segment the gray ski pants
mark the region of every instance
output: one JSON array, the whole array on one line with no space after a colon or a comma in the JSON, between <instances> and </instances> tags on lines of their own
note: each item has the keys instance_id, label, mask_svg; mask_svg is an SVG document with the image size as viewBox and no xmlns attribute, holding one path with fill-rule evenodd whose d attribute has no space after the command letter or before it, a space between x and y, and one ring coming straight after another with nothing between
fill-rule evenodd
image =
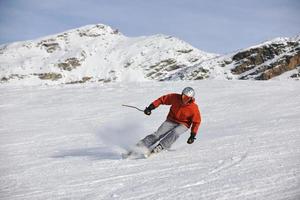
<instances>
[{"instance_id":1,"label":"gray ski pants","mask_svg":"<svg viewBox=\"0 0 300 200\"><path fill-rule=\"evenodd\" d=\"M163 122L156 132L147 136L143 139L139 142L141 142L148 148L149 148L153 145L160 140L159 144L165 149L170 149L170 148L174 142L178 139L179 136L188 130L189 129L185 126L181 124L176 123L166 120L168 121Z\"/></svg>"}]
</instances>

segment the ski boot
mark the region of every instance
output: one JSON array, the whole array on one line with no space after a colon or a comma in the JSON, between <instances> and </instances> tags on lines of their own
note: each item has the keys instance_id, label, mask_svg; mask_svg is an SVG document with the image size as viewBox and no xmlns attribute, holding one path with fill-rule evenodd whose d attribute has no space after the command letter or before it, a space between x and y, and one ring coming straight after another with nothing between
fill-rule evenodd
<instances>
[{"instance_id":1,"label":"ski boot","mask_svg":"<svg viewBox=\"0 0 300 200\"><path fill-rule=\"evenodd\" d=\"M151 151L151 154L155 154L160 152L164 149L161 144L158 144L158 145L154 147Z\"/></svg>"}]
</instances>

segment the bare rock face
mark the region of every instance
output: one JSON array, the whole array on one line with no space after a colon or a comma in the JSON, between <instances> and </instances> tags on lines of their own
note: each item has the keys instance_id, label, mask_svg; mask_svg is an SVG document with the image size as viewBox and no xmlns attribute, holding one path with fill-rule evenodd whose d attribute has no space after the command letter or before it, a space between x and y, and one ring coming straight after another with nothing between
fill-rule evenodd
<instances>
[{"instance_id":1,"label":"bare rock face","mask_svg":"<svg viewBox=\"0 0 300 200\"><path fill-rule=\"evenodd\" d=\"M149 72L145 76L155 80L160 80L164 79L167 75L169 71L175 70L181 67L183 67L178 65L176 60L172 58L170 58L161 61L153 65L150 66L145 70Z\"/></svg>"},{"instance_id":2,"label":"bare rock face","mask_svg":"<svg viewBox=\"0 0 300 200\"><path fill-rule=\"evenodd\" d=\"M245 80L245 79L268 80L272 78L294 69L300 65L300 46L299 41L285 41L263 45L244 51L238 53L233 56L232 59L234 66L231 70L232 74L239 75L239 79Z\"/></svg>"},{"instance_id":3,"label":"bare rock face","mask_svg":"<svg viewBox=\"0 0 300 200\"><path fill-rule=\"evenodd\" d=\"M58 73L48 72L50 73L47 73L33 74L37 76L41 79L44 80L50 80L55 81L63 77L62 76L62 75Z\"/></svg>"},{"instance_id":4,"label":"bare rock face","mask_svg":"<svg viewBox=\"0 0 300 200\"><path fill-rule=\"evenodd\" d=\"M47 40L43 40L37 44L37 47L40 47L44 49L49 53L53 53L53 52L61 49L59 45L59 43L57 43L55 39L49 39Z\"/></svg>"},{"instance_id":5,"label":"bare rock face","mask_svg":"<svg viewBox=\"0 0 300 200\"><path fill-rule=\"evenodd\" d=\"M65 62L59 63L58 62L58 67L64 70L70 71L74 69L79 66L81 66L81 64L79 60L80 59L78 59L74 57L70 58L69 58L64 61Z\"/></svg>"},{"instance_id":6,"label":"bare rock face","mask_svg":"<svg viewBox=\"0 0 300 200\"><path fill-rule=\"evenodd\" d=\"M294 69L298 66L300 65L300 53L299 51L296 55L292 56L287 56L283 58L283 59L271 64L272 68L265 71L259 76L255 79L260 80L267 80L279 75L283 73Z\"/></svg>"}]
</instances>

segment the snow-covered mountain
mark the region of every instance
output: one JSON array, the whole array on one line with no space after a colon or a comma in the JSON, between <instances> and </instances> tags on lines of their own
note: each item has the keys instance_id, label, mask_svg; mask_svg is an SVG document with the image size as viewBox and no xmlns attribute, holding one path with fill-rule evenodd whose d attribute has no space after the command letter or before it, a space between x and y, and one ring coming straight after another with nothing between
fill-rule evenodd
<instances>
[{"instance_id":1,"label":"snow-covered mountain","mask_svg":"<svg viewBox=\"0 0 300 200\"><path fill-rule=\"evenodd\" d=\"M0 78L2 82L17 82L33 84L46 83L50 84L67 83L81 83L86 81L99 82L122 81L127 80L132 81L153 79L158 80L166 79L171 74L175 73L181 68L193 65L193 63L200 62L215 57L216 55L200 51L185 42L173 37L164 35L157 35L146 37L129 38L121 34L118 30L113 30L111 27L101 24L91 25L31 41L19 42L0 46Z\"/></svg>"},{"instance_id":2,"label":"snow-covered mountain","mask_svg":"<svg viewBox=\"0 0 300 200\"><path fill-rule=\"evenodd\" d=\"M30 41L18 42L0 46L0 83L6 83L31 84L29 85L42 84L81 83L88 82L135 81L158 80L158 81L171 80L227 79L246 79L267 80L275 77L286 79L291 78L300 80L300 37L290 38L279 38L227 55L220 55L204 52L193 47L180 39L164 35L159 35L130 38L123 35L117 30L103 24L91 25Z\"/></svg>"},{"instance_id":3,"label":"snow-covered mountain","mask_svg":"<svg viewBox=\"0 0 300 200\"><path fill-rule=\"evenodd\" d=\"M231 54L221 56L206 60L196 65L187 67L170 76L168 80L195 80L208 78L213 79L229 79L227 80L236 79L243 80L248 79L253 80L286 79L291 79L300 80L300 36L292 38L279 38L242 50L237 51Z\"/></svg>"}]
</instances>

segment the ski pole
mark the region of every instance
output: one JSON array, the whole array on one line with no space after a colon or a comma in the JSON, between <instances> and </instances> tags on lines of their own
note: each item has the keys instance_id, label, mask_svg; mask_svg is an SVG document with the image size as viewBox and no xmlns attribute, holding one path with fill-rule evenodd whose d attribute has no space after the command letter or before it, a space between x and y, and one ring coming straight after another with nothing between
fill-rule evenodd
<instances>
[{"instance_id":1,"label":"ski pole","mask_svg":"<svg viewBox=\"0 0 300 200\"><path fill-rule=\"evenodd\" d=\"M124 105L124 104L121 106L133 108L138 110L139 111L143 112L145 111L141 109L134 106L128 105Z\"/></svg>"}]
</instances>

